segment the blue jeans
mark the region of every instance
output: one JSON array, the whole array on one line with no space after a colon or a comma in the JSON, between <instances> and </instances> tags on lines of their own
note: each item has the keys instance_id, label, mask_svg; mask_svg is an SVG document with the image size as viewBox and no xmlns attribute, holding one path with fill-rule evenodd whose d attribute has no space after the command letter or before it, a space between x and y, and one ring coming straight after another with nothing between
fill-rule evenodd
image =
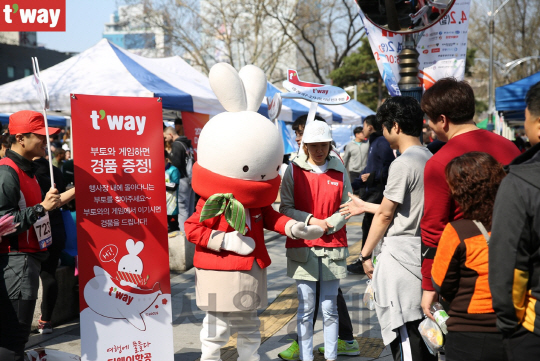
<instances>
[{"instance_id":1,"label":"blue jeans","mask_svg":"<svg viewBox=\"0 0 540 361\"><path fill-rule=\"evenodd\" d=\"M193 190L189 178L181 178L180 181L178 191L178 224L180 231L184 232L184 222L194 213L195 207L195 194Z\"/></svg>"},{"instance_id":2,"label":"blue jeans","mask_svg":"<svg viewBox=\"0 0 540 361\"><path fill-rule=\"evenodd\" d=\"M296 280L297 284L299 303L297 317L297 330L299 339L300 353L300 359L304 361L309 361L313 360L313 315L315 307L316 281L312 281ZM326 360L336 360L337 356L339 322L338 322L337 299L339 284L339 280L332 280L330 281L320 281L320 292L321 308L323 315L323 324L325 355Z\"/></svg>"}]
</instances>

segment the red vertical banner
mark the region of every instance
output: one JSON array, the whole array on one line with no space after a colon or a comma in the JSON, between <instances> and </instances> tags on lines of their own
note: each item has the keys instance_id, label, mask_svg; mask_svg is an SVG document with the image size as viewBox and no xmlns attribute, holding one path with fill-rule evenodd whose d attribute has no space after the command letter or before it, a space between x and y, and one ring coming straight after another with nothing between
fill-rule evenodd
<instances>
[{"instance_id":1,"label":"red vertical banner","mask_svg":"<svg viewBox=\"0 0 540 361\"><path fill-rule=\"evenodd\" d=\"M139 98L75 95L71 101L73 140L78 153L74 160L76 192L79 265L81 342L82 360L95 361L125 359L163 361L173 360L172 318L164 178L164 154L162 130L162 107L157 98Z\"/></svg>"},{"instance_id":2,"label":"red vertical banner","mask_svg":"<svg viewBox=\"0 0 540 361\"><path fill-rule=\"evenodd\" d=\"M196 159L197 153L198 139L201 131L204 126L209 120L209 115L205 114L196 113L190 112L182 112L182 122L185 136L192 141L192 146L194 149Z\"/></svg>"}]
</instances>

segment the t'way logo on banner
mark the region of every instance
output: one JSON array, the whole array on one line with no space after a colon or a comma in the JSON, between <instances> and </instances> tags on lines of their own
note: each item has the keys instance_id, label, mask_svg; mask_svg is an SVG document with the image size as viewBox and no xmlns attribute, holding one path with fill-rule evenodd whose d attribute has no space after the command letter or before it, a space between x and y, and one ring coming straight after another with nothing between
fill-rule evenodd
<instances>
[{"instance_id":1,"label":"t'way logo on banner","mask_svg":"<svg viewBox=\"0 0 540 361\"><path fill-rule=\"evenodd\" d=\"M129 359L136 360L173 361L173 349L168 241L166 219L164 153L162 129L162 107L157 98L138 98L73 95L71 102L73 129L73 142L78 152L74 160L77 195L77 225L79 260L81 339L82 360L92 361Z\"/></svg>"},{"instance_id":2,"label":"t'way logo on banner","mask_svg":"<svg viewBox=\"0 0 540 361\"><path fill-rule=\"evenodd\" d=\"M66 0L43 0L39 1L31 0L14 0L9 2L5 1L0 1L0 6L3 12L0 16L0 31L10 32L11 31L27 32L44 31L66 31Z\"/></svg>"},{"instance_id":3,"label":"t'way logo on banner","mask_svg":"<svg viewBox=\"0 0 540 361\"><path fill-rule=\"evenodd\" d=\"M436 24L426 30L416 46L419 53L419 78L425 91L438 80L445 77L454 77L458 79L464 79L470 4L471 0L457 0L448 13ZM401 95L397 84L400 78L399 71L399 54L403 47L402 35L393 33L379 29L368 20L361 11L359 13L364 25L376 61L381 75L391 96Z\"/></svg>"}]
</instances>

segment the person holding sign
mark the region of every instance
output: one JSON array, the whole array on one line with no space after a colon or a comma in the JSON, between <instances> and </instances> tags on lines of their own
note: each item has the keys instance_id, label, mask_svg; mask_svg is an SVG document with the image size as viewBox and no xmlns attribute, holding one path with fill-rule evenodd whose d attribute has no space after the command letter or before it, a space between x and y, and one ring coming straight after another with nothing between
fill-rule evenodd
<instances>
[{"instance_id":1,"label":"person holding sign","mask_svg":"<svg viewBox=\"0 0 540 361\"><path fill-rule=\"evenodd\" d=\"M67 237L61 209L57 208L48 213L51 227L52 245L47 249L49 254L46 260L42 263L41 268L40 276L42 287L41 317L38 323L38 332L43 334L52 333L53 330L51 322L52 316L58 296L58 284L56 278L56 272L62 251L65 247ZM42 157L32 160L36 167L35 175L43 195L51 188L51 182L49 170L49 162L46 158ZM58 167L53 166L55 188L60 192L66 192L66 187L62 172Z\"/></svg>"},{"instance_id":2,"label":"person holding sign","mask_svg":"<svg viewBox=\"0 0 540 361\"><path fill-rule=\"evenodd\" d=\"M32 111L20 111L10 116L9 127L11 150L6 150L6 157L0 161L0 215L13 214L15 222L19 223L13 235L2 237L0 244L0 271L1 275L0 298L0 360L20 361L24 359L24 348L28 339L39 287L39 275L42 263L48 256L46 251L52 240L49 220L47 212L60 206L62 201L57 189L51 188L43 199L40 187L35 177L35 168L32 158L45 156L47 147L45 122L42 114ZM57 128L49 128L50 134L56 134L61 130Z\"/></svg>"}]
</instances>

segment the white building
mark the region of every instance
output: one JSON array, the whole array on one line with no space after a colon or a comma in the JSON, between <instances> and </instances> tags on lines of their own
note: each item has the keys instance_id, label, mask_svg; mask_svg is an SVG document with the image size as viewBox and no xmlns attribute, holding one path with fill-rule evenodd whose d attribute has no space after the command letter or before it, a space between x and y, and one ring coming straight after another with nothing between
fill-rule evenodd
<instances>
[{"instance_id":1,"label":"white building","mask_svg":"<svg viewBox=\"0 0 540 361\"><path fill-rule=\"evenodd\" d=\"M116 12L111 15L109 23L105 24L105 28L102 36L115 44L136 54L147 57L164 57L171 56L171 49L167 41L167 38L162 29L158 27L151 27L144 23L144 8L143 4L131 5L120 6Z\"/></svg>"}]
</instances>

